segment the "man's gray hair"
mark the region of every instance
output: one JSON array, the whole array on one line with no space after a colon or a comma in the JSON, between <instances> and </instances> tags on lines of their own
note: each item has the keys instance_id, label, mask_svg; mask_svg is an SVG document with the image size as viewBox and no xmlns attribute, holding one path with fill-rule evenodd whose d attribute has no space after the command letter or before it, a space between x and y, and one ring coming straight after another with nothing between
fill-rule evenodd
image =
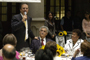
<instances>
[{"instance_id":1,"label":"man's gray hair","mask_svg":"<svg viewBox=\"0 0 90 60\"><path fill-rule=\"evenodd\" d=\"M48 34L49 30L47 26L42 26L39 28L39 32L42 28L46 28Z\"/></svg>"}]
</instances>

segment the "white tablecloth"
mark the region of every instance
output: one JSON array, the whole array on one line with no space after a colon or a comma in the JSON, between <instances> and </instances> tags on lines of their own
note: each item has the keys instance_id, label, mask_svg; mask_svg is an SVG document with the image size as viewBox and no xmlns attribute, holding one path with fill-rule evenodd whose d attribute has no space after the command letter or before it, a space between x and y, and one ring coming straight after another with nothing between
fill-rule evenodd
<instances>
[{"instance_id":1,"label":"white tablecloth","mask_svg":"<svg viewBox=\"0 0 90 60\"><path fill-rule=\"evenodd\" d=\"M67 58L59 57L61 58L57 58L57 60L71 60L71 57L65 57ZM33 57L26 57L26 60L35 60L35 58Z\"/></svg>"},{"instance_id":2,"label":"white tablecloth","mask_svg":"<svg viewBox=\"0 0 90 60\"><path fill-rule=\"evenodd\" d=\"M26 57L26 60L35 60L35 58L33 57Z\"/></svg>"}]
</instances>

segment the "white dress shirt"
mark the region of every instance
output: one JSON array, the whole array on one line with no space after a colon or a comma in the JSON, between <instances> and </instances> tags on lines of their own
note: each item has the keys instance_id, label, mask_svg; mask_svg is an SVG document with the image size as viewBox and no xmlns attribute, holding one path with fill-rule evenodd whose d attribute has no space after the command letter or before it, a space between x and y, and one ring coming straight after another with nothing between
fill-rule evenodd
<instances>
[{"instance_id":1,"label":"white dress shirt","mask_svg":"<svg viewBox=\"0 0 90 60\"><path fill-rule=\"evenodd\" d=\"M25 33L26 37L26 41L28 38L28 24L26 19L26 35ZM22 13L20 13L22 17L23 17Z\"/></svg>"},{"instance_id":2,"label":"white dress shirt","mask_svg":"<svg viewBox=\"0 0 90 60\"><path fill-rule=\"evenodd\" d=\"M43 38L43 42L45 46L46 44L46 38ZM40 44L42 42L42 38L40 36Z\"/></svg>"}]
</instances>

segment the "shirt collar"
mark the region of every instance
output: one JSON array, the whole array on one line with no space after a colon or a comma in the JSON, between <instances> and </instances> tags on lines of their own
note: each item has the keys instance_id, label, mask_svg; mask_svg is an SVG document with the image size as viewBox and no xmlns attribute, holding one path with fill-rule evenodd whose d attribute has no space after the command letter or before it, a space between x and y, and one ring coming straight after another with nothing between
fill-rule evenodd
<instances>
[{"instance_id":1,"label":"shirt collar","mask_svg":"<svg viewBox=\"0 0 90 60\"><path fill-rule=\"evenodd\" d=\"M81 41L81 39L78 39L76 43L80 43ZM72 38L69 42L72 43L73 43L73 42Z\"/></svg>"},{"instance_id":2,"label":"shirt collar","mask_svg":"<svg viewBox=\"0 0 90 60\"><path fill-rule=\"evenodd\" d=\"M22 17L24 16L22 15L24 14L20 13Z\"/></svg>"},{"instance_id":3,"label":"shirt collar","mask_svg":"<svg viewBox=\"0 0 90 60\"><path fill-rule=\"evenodd\" d=\"M43 38L44 42L46 39L47 38ZM40 36L40 42L42 38Z\"/></svg>"}]
</instances>

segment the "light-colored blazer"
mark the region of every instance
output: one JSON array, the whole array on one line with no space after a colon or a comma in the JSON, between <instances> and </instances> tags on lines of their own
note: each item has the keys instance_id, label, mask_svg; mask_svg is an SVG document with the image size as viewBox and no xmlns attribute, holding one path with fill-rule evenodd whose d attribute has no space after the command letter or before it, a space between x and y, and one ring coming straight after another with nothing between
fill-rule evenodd
<instances>
[{"instance_id":1,"label":"light-colored blazer","mask_svg":"<svg viewBox=\"0 0 90 60\"><path fill-rule=\"evenodd\" d=\"M65 48L64 48L67 52L69 55L73 55L74 54L76 50L80 48L81 44L84 40L80 39L78 39L78 40L73 47L73 43L72 39L71 39L67 40L67 41L65 45Z\"/></svg>"}]
</instances>

